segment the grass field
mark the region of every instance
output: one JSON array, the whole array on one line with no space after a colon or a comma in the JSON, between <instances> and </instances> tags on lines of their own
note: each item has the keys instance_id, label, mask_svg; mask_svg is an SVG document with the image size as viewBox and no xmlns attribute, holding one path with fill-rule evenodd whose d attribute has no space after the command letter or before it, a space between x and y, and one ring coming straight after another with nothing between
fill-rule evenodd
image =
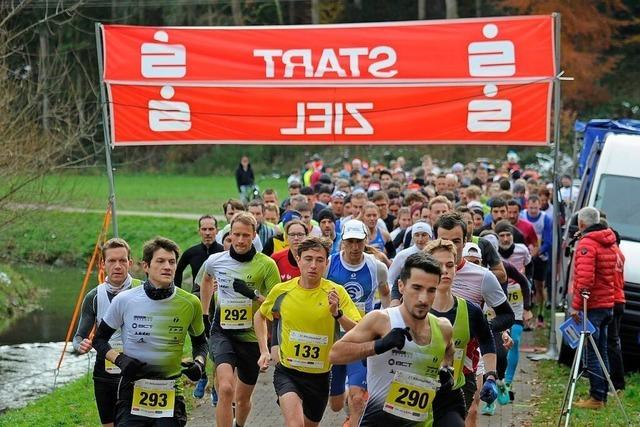
<instances>
[{"instance_id":1,"label":"grass field","mask_svg":"<svg viewBox=\"0 0 640 427\"><path fill-rule=\"evenodd\" d=\"M230 198L238 198L234 176L213 176L209 177L141 174L124 174L115 176L117 208L123 210L204 214L205 213L222 214L222 204ZM51 204L80 208L95 209L104 209L108 201L109 190L106 176L78 175L66 174L46 177L41 188L35 185L22 192L17 202L21 203L40 202L42 193L53 194L54 198L49 198ZM260 178L257 183L261 190L273 187L282 199L287 195L286 179Z\"/></svg>"},{"instance_id":2,"label":"grass field","mask_svg":"<svg viewBox=\"0 0 640 427\"><path fill-rule=\"evenodd\" d=\"M69 213L46 211L30 212L26 220L20 221L3 231L0 241L0 252L4 261L17 263L25 261L39 263L84 266L89 260L104 217L100 214L82 213ZM177 242L183 251L199 242L196 222L192 220L129 216L121 216L119 220L120 236L130 243L134 260L139 261L141 257L142 247L145 241L157 235L165 236Z\"/></svg>"},{"instance_id":3,"label":"grass field","mask_svg":"<svg viewBox=\"0 0 640 427\"><path fill-rule=\"evenodd\" d=\"M565 390L570 375L569 368L552 361L540 361L538 365L538 373L542 389L535 406L536 412L533 422L533 426L556 425ZM577 408L572 408L571 425L588 427L605 426L626 426L624 419L614 398L610 396L604 409L596 411ZM621 400L630 419L630 425L635 426L640 425L640 373L635 373L626 377L626 389ZM581 378L577 384L574 401L588 396L589 384L587 378Z\"/></svg>"}]
</instances>

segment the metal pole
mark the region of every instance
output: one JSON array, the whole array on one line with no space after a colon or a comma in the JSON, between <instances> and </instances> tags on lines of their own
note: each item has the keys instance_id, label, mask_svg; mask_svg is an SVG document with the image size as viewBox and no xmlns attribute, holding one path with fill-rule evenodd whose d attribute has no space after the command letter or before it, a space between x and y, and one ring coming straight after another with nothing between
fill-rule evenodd
<instances>
[{"instance_id":1,"label":"metal pole","mask_svg":"<svg viewBox=\"0 0 640 427\"><path fill-rule=\"evenodd\" d=\"M106 163L107 174L109 182L109 201L111 206L113 233L114 237L119 237L116 210L116 201L114 177L111 159L111 147L109 129L108 125L109 121L106 92L103 77L102 43L100 27L101 23L95 23L96 35L96 41L98 57L99 78L100 92L100 100L102 108L103 127Z\"/></svg>"},{"instance_id":2,"label":"metal pole","mask_svg":"<svg viewBox=\"0 0 640 427\"><path fill-rule=\"evenodd\" d=\"M557 302L558 279L557 281L558 267L557 263L558 259L560 237L559 233L560 205L557 195L559 168L560 136L560 119L561 101L560 80L559 76L560 70L560 26L561 22L559 13L553 13L555 36L555 56L556 66L554 84L554 153L553 180L554 191L553 208L552 270L551 297L551 308L550 329L548 347L548 351L543 354L530 357L531 360L556 360L558 357L558 351L556 341L556 323L555 314Z\"/></svg>"}]
</instances>

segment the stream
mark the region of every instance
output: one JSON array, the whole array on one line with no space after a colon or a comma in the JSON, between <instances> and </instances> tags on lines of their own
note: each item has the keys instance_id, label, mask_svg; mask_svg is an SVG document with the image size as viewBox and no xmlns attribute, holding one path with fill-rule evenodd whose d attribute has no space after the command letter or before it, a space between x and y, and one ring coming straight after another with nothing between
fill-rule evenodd
<instances>
[{"instance_id":1,"label":"stream","mask_svg":"<svg viewBox=\"0 0 640 427\"><path fill-rule=\"evenodd\" d=\"M11 266L16 270L28 277L38 287L44 289L45 293L39 301L40 308L16 320L6 329L0 333L0 375L2 379L0 383L0 413L6 409L23 407L30 401L52 391L54 384L55 370L63 348L65 335L84 276L84 270L80 268L31 266L27 267ZM91 371L95 353L79 356L71 353L72 348L69 344L56 380L56 386L63 385ZM89 286L95 286L94 278Z\"/></svg>"}]
</instances>

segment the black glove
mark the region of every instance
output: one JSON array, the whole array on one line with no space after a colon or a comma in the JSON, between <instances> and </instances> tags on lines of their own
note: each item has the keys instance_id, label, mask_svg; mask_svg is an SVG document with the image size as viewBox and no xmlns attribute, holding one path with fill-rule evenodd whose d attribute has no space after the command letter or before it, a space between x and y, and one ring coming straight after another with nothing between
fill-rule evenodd
<instances>
[{"instance_id":1,"label":"black glove","mask_svg":"<svg viewBox=\"0 0 640 427\"><path fill-rule=\"evenodd\" d=\"M234 291L252 300L256 299L256 295L255 291L248 287L248 286L245 281L244 281L240 279L234 279L233 283L233 287Z\"/></svg>"},{"instance_id":2,"label":"black glove","mask_svg":"<svg viewBox=\"0 0 640 427\"><path fill-rule=\"evenodd\" d=\"M374 343L374 350L376 354L381 354L394 348L401 349L404 347L405 339L412 340L409 330L409 326L405 328L394 328L389 331L384 337L377 339Z\"/></svg>"},{"instance_id":3,"label":"black glove","mask_svg":"<svg viewBox=\"0 0 640 427\"><path fill-rule=\"evenodd\" d=\"M142 368L147 364L136 359L128 356L121 352L117 357L114 362L116 366L120 368L122 377L130 379L134 379L138 377Z\"/></svg>"},{"instance_id":4,"label":"black glove","mask_svg":"<svg viewBox=\"0 0 640 427\"><path fill-rule=\"evenodd\" d=\"M200 379L205 368L201 361L196 359L194 362L182 362L181 364L183 368L181 373L191 380L191 381L196 382Z\"/></svg>"},{"instance_id":5,"label":"black glove","mask_svg":"<svg viewBox=\"0 0 640 427\"><path fill-rule=\"evenodd\" d=\"M203 314L203 320L205 331L204 329L205 335L208 339L210 336L211 322L208 314Z\"/></svg>"},{"instance_id":6,"label":"black glove","mask_svg":"<svg viewBox=\"0 0 640 427\"><path fill-rule=\"evenodd\" d=\"M448 391L452 389L454 385L454 370L450 367L443 367L439 369L439 373L440 391Z\"/></svg>"}]
</instances>

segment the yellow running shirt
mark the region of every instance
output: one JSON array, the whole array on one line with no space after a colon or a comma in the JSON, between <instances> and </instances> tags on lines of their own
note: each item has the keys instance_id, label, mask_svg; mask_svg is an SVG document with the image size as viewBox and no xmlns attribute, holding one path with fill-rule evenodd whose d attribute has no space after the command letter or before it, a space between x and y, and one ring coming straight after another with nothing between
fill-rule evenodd
<instances>
[{"instance_id":1,"label":"yellow running shirt","mask_svg":"<svg viewBox=\"0 0 640 427\"><path fill-rule=\"evenodd\" d=\"M330 370L329 355L330 348L337 339L339 331L338 321L333 318L329 310L328 295L330 291L335 290L339 297L339 308L343 311L343 315L356 322L360 320L361 316L357 308L343 287L323 278L319 286L313 289L306 289L299 285L300 278L295 278L274 286L260 307L261 314L269 320L273 320L274 316L279 317L278 337L280 357L280 363L285 367L307 373L325 373Z\"/></svg>"}]
</instances>

